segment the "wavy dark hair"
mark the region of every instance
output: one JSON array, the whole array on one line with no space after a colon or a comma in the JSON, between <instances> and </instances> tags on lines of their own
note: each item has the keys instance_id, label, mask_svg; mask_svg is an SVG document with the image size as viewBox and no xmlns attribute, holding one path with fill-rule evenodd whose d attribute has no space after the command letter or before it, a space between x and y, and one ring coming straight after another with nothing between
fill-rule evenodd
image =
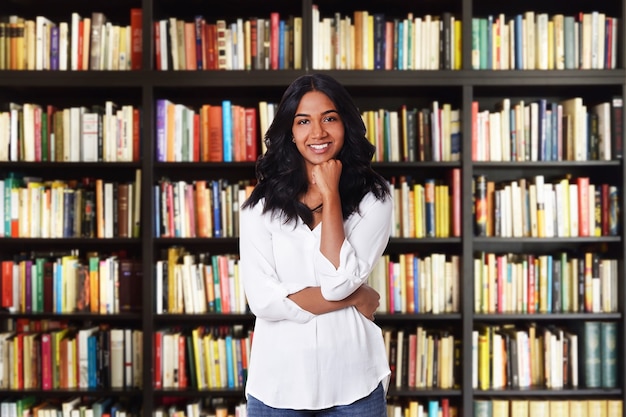
<instances>
[{"instance_id":1,"label":"wavy dark hair","mask_svg":"<svg viewBox=\"0 0 626 417\"><path fill-rule=\"evenodd\" d=\"M307 191L308 183L303 158L292 140L292 128L295 113L302 98L308 92L317 91L326 95L334 104L344 124L344 144L336 158L342 162L342 171L339 186L344 220L357 210L362 198L370 191L379 199L385 199L389 194L388 182L371 168L371 161L376 149L365 136L366 129L359 110L352 98L343 85L333 78L324 74L313 74L302 76L293 81L284 93L271 124L264 138L267 149L266 153L257 159L256 168L257 184L243 207L252 207L265 197L263 212L270 212L284 215L286 224L299 216L307 225L312 222L312 214L307 206L300 202L299 197Z\"/></svg>"}]
</instances>

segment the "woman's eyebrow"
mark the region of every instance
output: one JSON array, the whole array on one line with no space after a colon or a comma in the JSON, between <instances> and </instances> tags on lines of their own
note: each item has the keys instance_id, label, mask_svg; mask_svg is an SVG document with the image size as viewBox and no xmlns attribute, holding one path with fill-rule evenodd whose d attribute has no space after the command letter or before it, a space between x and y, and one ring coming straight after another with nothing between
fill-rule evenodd
<instances>
[{"instance_id":1,"label":"woman's eyebrow","mask_svg":"<svg viewBox=\"0 0 626 417\"><path fill-rule=\"evenodd\" d=\"M330 109L321 113L321 115L326 115L330 113L338 113L338 111L334 109ZM310 117L310 115L309 114L299 113L297 114L295 114L294 117Z\"/></svg>"}]
</instances>

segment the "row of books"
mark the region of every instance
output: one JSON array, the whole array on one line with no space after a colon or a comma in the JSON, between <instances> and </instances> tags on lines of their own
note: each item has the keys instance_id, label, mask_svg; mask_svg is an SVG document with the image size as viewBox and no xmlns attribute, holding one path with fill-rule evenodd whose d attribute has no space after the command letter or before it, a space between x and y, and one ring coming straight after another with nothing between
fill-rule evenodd
<instances>
[{"instance_id":1,"label":"row of books","mask_svg":"<svg viewBox=\"0 0 626 417\"><path fill-rule=\"evenodd\" d=\"M211 255L203 253L195 254L190 253L181 247L171 247L167 249L167 258L156 262L155 273L155 308L157 314L170 313L168 314L237 313L242 314L248 312L247 303L238 271L238 255Z\"/></svg>"},{"instance_id":2,"label":"row of books","mask_svg":"<svg viewBox=\"0 0 626 417\"><path fill-rule=\"evenodd\" d=\"M553 254L514 254L510 253L498 254L480 252L474 261L474 312L490 314L513 313L562 313L575 312L598 313L612 313L618 311L618 260L608 259L599 253L587 252L580 254L571 254L564 252Z\"/></svg>"},{"instance_id":3,"label":"row of books","mask_svg":"<svg viewBox=\"0 0 626 417\"><path fill-rule=\"evenodd\" d=\"M488 180L486 175L479 175L474 178L475 194L475 236L522 237L587 237L616 236L619 232L620 226L618 213L620 209L619 198L620 191L618 187L605 183L593 184L589 177L570 177L554 179L550 182L542 175L537 175L532 178L498 182Z\"/></svg>"},{"instance_id":4,"label":"row of books","mask_svg":"<svg viewBox=\"0 0 626 417\"><path fill-rule=\"evenodd\" d=\"M581 12L576 15L555 14L551 16L547 13L530 10L507 18L504 13L472 18L472 69L507 70L553 70L576 69L615 69L617 61L618 18L608 16L600 11Z\"/></svg>"},{"instance_id":5,"label":"row of books","mask_svg":"<svg viewBox=\"0 0 626 417\"><path fill-rule=\"evenodd\" d=\"M619 417L623 415L623 400L600 398L587 399L574 397L563 399L525 398L510 399L496 398L487 399L481 398L473 401L473 412L475 417L573 417L600 416L613 417Z\"/></svg>"},{"instance_id":6,"label":"row of books","mask_svg":"<svg viewBox=\"0 0 626 417\"><path fill-rule=\"evenodd\" d=\"M373 160L377 162L452 161L459 161L461 156L462 141L461 128L461 110L452 108L452 104L433 101L429 107L421 108L410 108L406 105L402 105L398 110L380 109L362 111L362 117L367 129L368 140L377 147Z\"/></svg>"},{"instance_id":7,"label":"row of books","mask_svg":"<svg viewBox=\"0 0 626 417\"><path fill-rule=\"evenodd\" d=\"M171 70L265 70L302 69L302 17L296 16L282 17L279 12L271 12L269 16L261 17L239 18L230 22L223 18L208 22L202 15L195 16L192 22L174 17L154 21L155 69L164 71Z\"/></svg>"},{"instance_id":8,"label":"row of books","mask_svg":"<svg viewBox=\"0 0 626 417\"><path fill-rule=\"evenodd\" d=\"M461 233L461 190L460 169L454 168L449 171L448 177L444 179L427 178L421 181L407 176L392 177L390 183L394 196L394 216L391 237L414 238L433 238L459 237Z\"/></svg>"},{"instance_id":9,"label":"row of books","mask_svg":"<svg viewBox=\"0 0 626 417\"><path fill-rule=\"evenodd\" d=\"M402 253L393 258L389 255L384 255L375 266L368 279L369 284L378 291L381 297L381 301L377 311L384 313L408 313L435 314L456 313L460 312L460 257L456 255L449 255L433 253L428 256L421 256L411 253Z\"/></svg>"},{"instance_id":10,"label":"row of books","mask_svg":"<svg viewBox=\"0 0 626 417\"><path fill-rule=\"evenodd\" d=\"M350 16L339 13L322 13L317 4L312 5L313 68L321 70L339 69L346 70L456 70L461 69L462 57L462 21L449 12L443 12L440 16L428 14L419 17L410 12L403 18L391 18L383 13L372 13L366 10L356 10Z\"/></svg>"},{"instance_id":11,"label":"row of books","mask_svg":"<svg viewBox=\"0 0 626 417\"><path fill-rule=\"evenodd\" d=\"M88 17L83 17L77 12L72 12L69 21L53 21L44 16L39 15L32 19L16 15L10 15L7 22L0 22L0 70L135 70L141 68L142 46L142 8L131 8L129 16L130 24L126 25L114 24L101 12L94 12Z\"/></svg>"},{"instance_id":12,"label":"row of books","mask_svg":"<svg viewBox=\"0 0 626 417\"><path fill-rule=\"evenodd\" d=\"M85 312L104 314L114 314L122 312L137 311L141 309L141 281L142 273L140 261L121 257L90 254L83 260L73 253L56 256L30 256L25 254L16 256L15 260L1 260L1 307L13 313L62 313Z\"/></svg>"},{"instance_id":13,"label":"row of books","mask_svg":"<svg viewBox=\"0 0 626 417\"><path fill-rule=\"evenodd\" d=\"M118 105L110 100L101 105L60 108L53 105L44 105L33 103L9 103L9 110L0 112L0 161L53 162L123 162L140 161L140 137L141 113L139 108L128 105Z\"/></svg>"},{"instance_id":14,"label":"row of books","mask_svg":"<svg viewBox=\"0 0 626 417\"><path fill-rule=\"evenodd\" d=\"M214 327L199 327L184 331L173 329L157 331L154 336L155 349L154 368L154 385L156 389L181 388L208 389L225 388L239 388L245 385L247 370L252 339L252 331L245 331L242 325Z\"/></svg>"},{"instance_id":15,"label":"row of books","mask_svg":"<svg viewBox=\"0 0 626 417\"><path fill-rule=\"evenodd\" d=\"M40 417L137 417L141 415L140 405L132 402L128 398L124 399L109 397L102 397L98 398L89 396L82 397L72 396L65 399L42 398L34 395L28 395L20 398L8 397L0 399L0 415L8 417L19 417L23 416Z\"/></svg>"},{"instance_id":16,"label":"row of books","mask_svg":"<svg viewBox=\"0 0 626 417\"><path fill-rule=\"evenodd\" d=\"M156 237L234 237L239 236L239 206L245 201L252 189L251 183L247 181L242 181L230 183L226 179L212 180L197 180L190 183L183 181L172 181L163 178L155 188L155 200L154 207L155 217Z\"/></svg>"},{"instance_id":17,"label":"row of books","mask_svg":"<svg viewBox=\"0 0 626 417\"><path fill-rule=\"evenodd\" d=\"M428 329L419 325L414 329L383 329L383 334L391 370L391 386L398 388L428 388L451 389L460 385L460 341L453 333L446 329Z\"/></svg>"},{"instance_id":18,"label":"row of books","mask_svg":"<svg viewBox=\"0 0 626 417\"><path fill-rule=\"evenodd\" d=\"M396 397L392 397L387 400L387 417L436 417L440 416L457 417L461 415L459 407L450 403L450 398L443 398L439 400L435 399L425 399L419 400L415 399L405 400Z\"/></svg>"},{"instance_id":19,"label":"row of books","mask_svg":"<svg viewBox=\"0 0 626 417\"><path fill-rule=\"evenodd\" d=\"M138 238L140 232L141 194L141 170L135 170L135 182L114 182L101 179L85 178L78 180L45 180L40 177L24 177L18 174L12 173L0 182L0 236L10 238L60 238L77 237L100 238Z\"/></svg>"},{"instance_id":20,"label":"row of books","mask_svg":"<svg viewBox=\"0 0 626 417\"><path fill-rule=\"evenodd\" d=\"M92 326L80 328L67 327L41 332L4 332L0 333L0 386L4 389L18 390L29 389L51 390L60 389L93 388L142 388L142 330Z\"/></svg>"},{"instance_id":21,"label":"row of books","mask_svg":"<svg viewBox=\"0 0 626 417\"><path fill-rule=\"evenodd\" d=\"M217 417L247 417L247 407L246 402L238 398L231 398L217 397L189 399L185 397L175 399L169 396L162 404L158 403L155 405L152 417L192 417L196 416Z\"/></svg>"},{"instance_id":22,"label":"row of books","mask_svg":"<svg viewBox=\"0 0 626 417\"><path fill-rule=\"evenodd\" d=\"M196 162L200 161L221 162L230 162L255 161L260 152L258 109L254 107L246 107L234 104L229 100L223 100L220 105L202 105L198 111L182 104L177 104L165 99L159 99L156 103L156 157L158 162Z\"/></svg>"},{"instance_id":23,"label":"row of books","mask_svg":"<svg viewBox=\"0 0 626 417\"><path fill-rule=\"evenodd\" d=\"M516 103L512 103L510 98L504 98L497 103L495 110L480 109L480 104L476 100L472 104L472 161L580 161L598 160L605 161L623 158L622 134L623 130L623 97L615 97L610 100L596 104L586 104L580 96L559 101L541 99L531 102L520 100Z\"/></svg>"},{"instance_id":24,"label":"row of books","mask_svg":"<svg viewBox=\"0 0 626 417\"><path fill-rule=\"evenodd\" d=\"M617 383L617 322L603 321L585 321L569 327L557 325L538 326L533 323L527 326L505 325L479 325L472 333L472 382L475 389L486 390L490 389L544 387L548 389L576 388L580 387L593 388L615 388Z\"/></svg>"}]
</instances>

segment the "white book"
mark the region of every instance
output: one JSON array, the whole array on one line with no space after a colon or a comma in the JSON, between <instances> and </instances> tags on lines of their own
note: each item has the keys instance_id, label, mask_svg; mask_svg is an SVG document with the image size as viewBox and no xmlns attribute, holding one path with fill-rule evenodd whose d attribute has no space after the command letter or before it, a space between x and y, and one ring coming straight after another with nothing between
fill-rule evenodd
<instances>
[{"instance_id":1,"label":"white book","mask_svg":"<svg viewBox=\"0 0 626 417\"><path fill-rule=\"evenodd\" d=\"M81 16L76 12L71 13L71 23L70 46L70 70L78 70L78 58L79 36L79 25L81 20Z\"/></svg>"},{"instance_id":2,"label":"white book","mask_svg":"<svg viewBox=\"0 0 626 417\"><path fill-rule=\"evenodd\" d=\"M99 133L98 128L101 116L97 113L93 112L85 112L82 116L82 130L81 151L80 160L83 162L98 162L98 137Z\"/></svg>"},{"instance_id":3,"label":"white book","mask_svg":"<svg viewBox=\"0 0 626 417\"><path fill-rule=\"evenodd\" d=\"M89 388L89 383L88 366L89 360L88 337L94 335L99 329L98 325L93 327L78 329L78 388Z\"/></svg>"},{"instance_id":4,"label":"white book","mask_svg":"<svg viewBox=\"0 0 626 417\"><path fill-rule=\"evenodd\" d=\"M111 388L124 388L124 329L110 329L109 333L110 341L110 382Z\"/></svg>"},{"instance_id":5,"label":"white book","mask_svg":"<svg viewBox=\"0 0 626 417\"><path fill-rule=\"evenodd\" d=\"M165 18L159 21L159 45L158 45L160 52L160 67L162 71L168 71L168 56L169 52L167 38L168 40L168 22Z\"/></svg>"},{"instance_id":6,"label":"white book","mask_svg":"<svg viewBox=\"0 0 626 417\"><path fill-rule=\"evenodd\" d=\"M69 26L67 22L60 22L59 25L59 70L67 70L69 61L68 57L69 43Z\"/></svg>"}]
</instances>

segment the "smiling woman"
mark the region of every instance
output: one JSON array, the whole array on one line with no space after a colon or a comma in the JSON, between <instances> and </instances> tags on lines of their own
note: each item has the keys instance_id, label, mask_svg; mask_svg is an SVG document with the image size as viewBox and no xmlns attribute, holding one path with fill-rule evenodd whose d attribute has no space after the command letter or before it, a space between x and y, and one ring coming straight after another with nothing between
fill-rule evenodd
<instances>
[{"instance_id":1,"label":"smiling woman","mask_svg":"<svg viewBox=\"0 0 626 417\"><path fill-rule=\"evenodd\" d=\"M374 148L365 137L365 128L358 109L344 87L330 76L316 74L299 77L286 90L265 138L268 150L257 162L258 183L240 212L240 272L249 305L256 318L246 391L249 416L305 416L304 410L324 410L324 416L355 415L366 417L381 417L387 415L385 395L390 371L380 328L373 323L374 313L379 304L380 295L366 284L368 276L385 249L390 234L392 202L386 181L370 167Z\"/></svg>"}]
</instances>

